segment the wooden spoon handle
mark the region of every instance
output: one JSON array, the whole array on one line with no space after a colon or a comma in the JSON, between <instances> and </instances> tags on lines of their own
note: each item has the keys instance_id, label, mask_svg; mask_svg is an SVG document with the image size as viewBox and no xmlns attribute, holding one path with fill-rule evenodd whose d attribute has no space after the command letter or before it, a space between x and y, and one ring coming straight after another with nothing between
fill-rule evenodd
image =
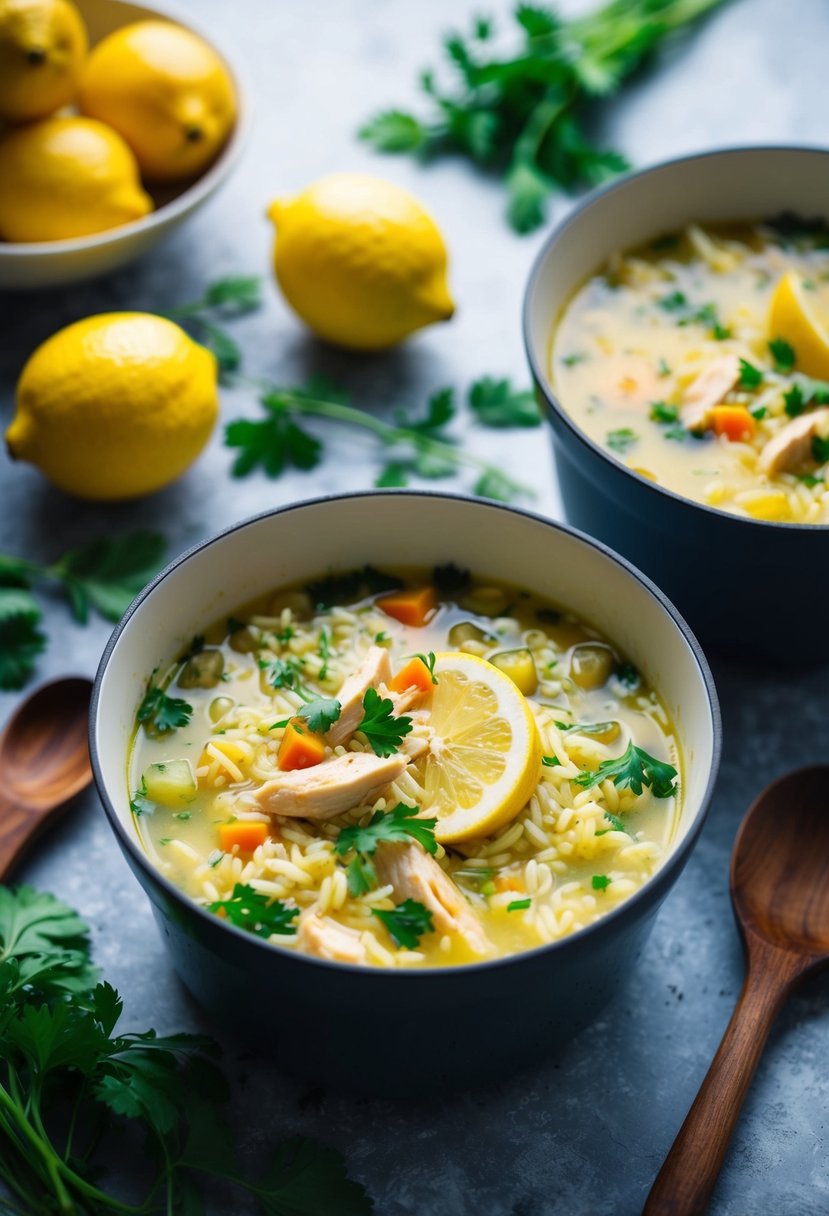
<instances>
[{"instance_id":1,"label":"wooden spoon handle","mask_svg":"<svg viewBox=\"0 0 829 1216\"><path fill-rule=\"evenodd\" d=\"M41 829L48 820L49 816L22 805L0 793L0 881L4 882L32 839Z\"/></svg>"},{"instance_id":2,"label":"wooden spoon handle","mask_svg":"<svg viewBox=\"0 0 829 1216\"><path fill-rule=\"evenodd\" d=\"M742 991L720 1045L706 1076L650 1192L642 1216L700 1216L704 1211L716 1181L743 1102L760 1058L771 1026L794 981L809 966L806 959L773 947L763 947L752 951Z\"/></svg>"}]
</instances>

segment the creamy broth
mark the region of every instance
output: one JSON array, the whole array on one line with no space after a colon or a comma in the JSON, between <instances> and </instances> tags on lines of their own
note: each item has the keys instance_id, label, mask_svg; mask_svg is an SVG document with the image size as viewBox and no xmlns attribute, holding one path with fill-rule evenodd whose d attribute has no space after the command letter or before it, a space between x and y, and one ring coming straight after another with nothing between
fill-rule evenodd
<instances>
[{"instance_id":1,"label":"creamy broth","mask_svg":"<svg viewBox=\"0 0 829 1216\"><path fill-rule=\"evenodd\" d=\"M138 832L154 864L192 898L217 911L241 883L296 912L286 933L269 938L276 945L337 958L293 930L309 916L347 929L359 963L390 966L457 964L528 949L565 936L619 905L646 881L670 847L680 804L676 790L658 798L646 784L639 795L608 778L585 789L575 779L622 754L631 742L649 756L680 769L675 733L659 698L615 649L584 622L520 589L480 581L435 593L436 606L424 625L406 625L383 609L384 594L372 592L357 579L351 584L288 589L249 605L214 626L196 645L195 674L211 687L191 687L193 660L177 660L155 675L155 685L193 709L189 722L159 735L148 720L135 731L128 776ZM387 652L391 672L399 672L412 657L467 655L501 664L497 679L519 687L539 741L529 798L495 831L438 846L419 861L440 867L481 929L486 949L473 949L464 934L433 928L407 949L395 941L378 912L396 912L405 893L380 882L360 893L351 892L353 854L336 854L339 833L403 804L429 817L427 769L438 753L429 714L439 690L434 687L400 716L413 718L410 739L432 741L381 794L322 821L252 812L266 838L253 848L222 847L222 827L252 813L246 799L280 772L280 750L288 721L313 696L336 697L349 677L379 648ZM173 772L185 761L184 786L156 798L157 764ZM369 752L360 731L336 748L327 747L324 763L350 751ZM395 571L406 587L429 587L432 571Z\"/></svg>"},{"instance_id":2,"label":"creamy broth","mask_svg":"<svg viewBox=\"0 0 829 1216\"><path fill-rule=\"evenodd\" d=\"M829 524L829 385L829 337L821 350L822 317L829 316L829 231L784 217L779 223L689 229L615 256L580 288L556 322L551 345L549 376L560 402L580 427L597 443L638 473L688 498L744 517L784 522ZM780 281L795 282L795 304L786 303Z\"/></svg>"}]
</instances>

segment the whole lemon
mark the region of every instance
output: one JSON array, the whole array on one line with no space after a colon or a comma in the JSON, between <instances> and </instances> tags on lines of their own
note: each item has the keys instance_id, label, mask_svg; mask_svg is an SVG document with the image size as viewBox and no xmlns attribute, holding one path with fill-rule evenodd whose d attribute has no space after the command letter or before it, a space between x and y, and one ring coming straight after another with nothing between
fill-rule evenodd
<instances>
[{"instance_id":1,"label":"whole lemon","mask_svg":"<svg viewBox=\"0 0 829 1216\"><path fill-rule=\"evenodd\" d=\"M140 313L112 313L93 316L69 325L45 341L27 361L17 384L16 414L5 436L11 457L33 463L57 487L77 497L100 500L126 499L151 493L179 477L204 448L218 416L217 363L213 354L193 341L177 324L155 315Z\"/></svg>"},{"instance_id":2,"label":"whole lemon","mask_svg":"<svg viewBox=\"0 0 829 1216\"><path fill-rule=\"evenodd\" d=\"M212 162L229 136L236 115L236 98L230 75L216 52L199 36L170 22L149 20L126 26L103 39L91 52L80 84L79 105L82 112L109 124L122 135L135 153L143 174L150 180L172 181L197 175Z\"/></svg>"},{"instance_id":3,"label":"whole lemon","mask_svg":"<svg viewBox=\"0 0 829 1216\"><path fill-rule=\"evenodd\" d=\"M14 242L52 241L78 237L116 227L145 216L154 207L151 199L141 187L136 162L129 148L115 132L94 120L76 117L53 117L9 131L0 141L0 238Z\"/></svg>"},{"instance_id":4,"label":"whole lemon","mask_svg":"<svg viewBox=\"0 0 829 1216\"><path fill-rule=\"evenodd\" d=\"M26 121L42 117L73 100L87 49L87 34L79 13L70 0L0 0L0 117L13 121Z\"/></svg>"},{"instance_id":5,"label":"whole lemon","mask_svg":"<svg viewBox=\"0 0 829 1216\"><path fill-rule=\"evenodd\" d=\"M450 319L455 309L446 283L447 253L440 231L429 214L414 197L393 183L366 174L340 173L323 177L294 198L274 201L268 212L277 229L274 257L275 275L286 299L303 321L321 337L337 345L360 350L378 350L395 345L414 331L433 322Z\"/></svg>"}]
</instances>

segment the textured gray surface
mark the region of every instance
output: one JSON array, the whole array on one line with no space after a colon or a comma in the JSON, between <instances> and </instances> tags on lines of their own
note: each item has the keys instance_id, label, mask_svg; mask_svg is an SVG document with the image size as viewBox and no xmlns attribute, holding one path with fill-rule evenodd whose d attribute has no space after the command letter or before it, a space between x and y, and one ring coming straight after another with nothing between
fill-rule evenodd
<instances>
[{"instance_id":1,"label":"textured gray surface","mask_svg":"<svg viewBox=\"0 0 829 1216\"><path fill-rule=\"evenodd\" d=\"M554 1058L507 1086L412 1107L307 1092L228 1040L225 1063L236 1077L235 1116L255 1151L279 1135L296 1131L321 1136L339 1147L374 1196L379 1216L621 1216L636 1212L708 1065L740 987L741 957L727 896L728 859L737 824L752 796L775 774L828 755L825 656L816 656L814 671L794 674L715 663L725 720L725 758L711 816L690 864L664 908L641 964L604 1017ZM519 241L502 225L499 189L452 162L423 169L402 160L376 159L351 138L358 120L387 103L414 100L414 73L430 59L447 15L441 0L316 0L315 4L190 0L183 8L242 59L256 112L253 138L241 165L222 195L155 256L111 279L61 293L0 299L0 419L8 422L14 379L34 345L65 322L110 308L156 308L196 297L205 281L227 272L266 272L271 235L263 214L266 201L334 168L359 168L384 174L416 191L436 213L449 243L459 313L452 325L427 331L395 354L364 360L324 350L305 337L270 285L266 310L238 324L250 371L290 382L318 369L348 384L359 400L384 415L396 400L414 404L442 383L462 385L485 370L524 377L519 321L522 286L541 236ZM708 146L767 141L819 143L825 132L825 48L829 43L829 10L821 0L734 0L613 106L605 131L639 164ZM794 999L776 1027L741 1119L711 1210L719 1216L806 1216L829 1209L825 1135L829 1100L829 983L817 980ZM173 554L213 530L271 505L371 483L375 465L363 443L330 434L330 459L313 475L233 483L218 432L207 454L180 484L144 503L102 507L73 503L48 488L35 471L0 460L0 549L46 559L101 532L163 527ZM206 1024L171 972L144 898L115 847L95 795L88 794L19 875L73 902L93 924L98 960L125 997L129 1024L194 1029ZM466 442L538 488L537 509L559 515L548 453L540 432L508 435L470 430ZM101 621L80 630L56 601L49 608L50 647L38 675L94 670L109 631ZM222 396L225 419L253 408L240 390ZM453 21L475 5L455 0ZM16 698L3 696L0 715L5 718Z\"/></svg>"}]
</instances>

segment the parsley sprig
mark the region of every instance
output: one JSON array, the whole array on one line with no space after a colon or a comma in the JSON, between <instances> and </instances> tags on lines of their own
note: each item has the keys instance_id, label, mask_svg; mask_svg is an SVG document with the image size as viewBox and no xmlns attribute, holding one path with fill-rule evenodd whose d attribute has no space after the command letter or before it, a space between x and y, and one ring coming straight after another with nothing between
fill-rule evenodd
<instances>
[{"instance_id":1,"label":"parsley sprig","mask_svg":"<svg viewBox=\"0 0 829 1216\"><path fill-rule=\"evenodd\" d=\"M198 341L212 351L217 359L221 377L225 379L242 365L242 353L238 344L218 322L235 318L257 310L261 307L261 279L257 276L237 276L220 279L209 284L200 299L168 309L163 315L184 324Z\"/></svg>"},{"instance_id":2,"label":"parsley sprig","mask_svg":"<svg viewBox=\"0 0 829 1216\"><path fill-rule=\"evenodd\" d=\"M31 674L38 656L46 648L48 640L42 629L42 610L33 593L36 585L56 585L68 601L75 621L87 625L92 609L109 621L117 621L130 603L162 565L165 546L163 537L149 531L122 537L101 538L69 551L50 565L15 556L0 554L0 690L20 689Z\"/></svg>"},{"instance_id":3,"label":"parsley sprig","mask_svg":"<svg viewBox=\"0 0 829 1216\"><path fill-rule=\"evenodd\" d=\"M274 934L281 935L291 935L297 932L293 922L299 915L299 908L288 906L278 899L273 899L246 884L237 882L230 897L224 900L213 901L207 905L209 911L225 918L234 925L266 939Z\"/></svg>"},{"instance_id":4,"label":"parsley sprig","mask_svg":"<svg viewBox=\"0 0 829 1216\"><path fill-rule=\"evenodd\" d=\"M169 696L161 686L153 685L151 681L137 711L137 722L145 728L152 736L166 736L175 730L188 724L193 714L193 707L185 699Z\"/></svg>"},{"instance_id":5,"label":"parsley sprig","mask_svg":"<svg viewBox=\"0 0 829 1216\"><path fill-rule=\"evenodd\" d=\"M656 798L667 798L676 792L677 769L671 764L657 760L643 749L636 746L631 742L623 754L617 758L601 762L596 771L584 771L575 778L575 783L588 790L609 777L619 788L630 788L638 797L645 786L649 787Z\"/></svg>"},{"instance_id":6,"label":"parsley sprig","mask_svg":"<svg viewBox=\"0 0 829 1216\"><path fill-rule=\"evenodd\" d=\"M311 379L304 387L282 387L259 381L247 381L262 390L259 400L265 416L257 419L236 418L225 429L225 446L238 451L231 472L240 479L259 469L273 479L293 468L307 473L317 467L324 457L324 442L301 424L308 418L322 419L373 434L387 455L375 482L378 487L403 487L413 475L430 481L454 475L466 467L479 473L472 490L477 495L503 501L535 496L532 490L458 443L447 429L457 414L454 390L445 387L431 395L422 417L397 408L393 424L351 404L348 395L325 379ZM509 381L484 377L469 387L469 405L481 425L492 427L523 427L540 425L540 415L529 393L514 390Z\"/></svg>"},{"instance_id":7,"label":"parsley sprig","mask_svg":"<svg viewBox=\"0 0 829 1216\"><path fill-rule=\"evenodd\" d=\"M411 732L413 720L407 715L394 716L394 705L391 699L382 697L373 687L369 687L364 694L362 705L364 712L363 717L357 729L364 735L377 756L386 757L397 751L403 738Z\"/></svg>"},{"instance_id":8,"label":"parsley sprig","mask_svg":"<svg viewBox=\"0 0 829 1216\"><path fill-rule=\"evenodd\" d=\"M383 842L404 842L415 840L430 854L435 854L438 848L435 838L436 818L418 818L418 808L399 803L390 812L376 811L365 826L354 825L342 829L334 845L336 855L343 857L350 853L354 854L347 868L348 892L355 898L378 886L376 871L371 860L379 844Z\"/></svg>"},{"instance_id":9,"label":"parsley sprig","mask_svg":"<svg viewBox=\"0 0 829 1216\"><path fill-rule=\"evenodd\" d=\"M205 1036L121 1031L122 1002L114 987L97 981L86 925L70 907L28 887L0 888L0 1185L8 1194L0 1205L10 1212L83 1212L102 1216L204 1212L203 1191L220 1185L235 1211L253 1197L263 1213L315 1216L324 1211L344 1216L370 1216L373 1206L362 1186L348 1179L342 1157L333 1149L297 1136L276 1145L266 1172L253 1177L237 1163L233 1137L221 1111L229 1096L227 1082L214 1061L219 1049ZM123 1137L137 1135L145 1151L125 1154L117 1149ZM107 1169L116 1158L123 1175L123 1191L112 1182Z\"/></svg>"},{"instance_id":10,"label":"parsley sprig","mask_svg":"<svg viewBox=\"0 0 829 1216\"><path fill-rule=\"evenodd\" d=\"M372 909L372 915L376 916L386 927L396 945L406 949L414 949L418 947L421 936L434 931L434 927L431 914L423 904L412 899L406 899L393 910Z\"/></svg>"},{"instance_id":11,"label":"parsley sprig","mask_svg":"<svg viewBox=\"0 0 829 1216\"><path fill-rule=\"evenodd\" d=\"M423 159L445 154L461 155L504 178L508 196L507 218L516 232L529 232L543 223L550 194L596 184L629 167L621 153L596 146L590 139L588 124L598 104L613 95L667 36L716 7L723 0L614 0L586 16L565 20L553 9L520 3L514 12L518 38L512 52L503 55L490 18L475 16L468 34L450 33L442 41L453 78L444 86L432 69L422 73L419 82L432 107L425 120L396 108L379 113L362 127L358 134L380 152L413 154Z\"/></svg>"}]
</instances>

